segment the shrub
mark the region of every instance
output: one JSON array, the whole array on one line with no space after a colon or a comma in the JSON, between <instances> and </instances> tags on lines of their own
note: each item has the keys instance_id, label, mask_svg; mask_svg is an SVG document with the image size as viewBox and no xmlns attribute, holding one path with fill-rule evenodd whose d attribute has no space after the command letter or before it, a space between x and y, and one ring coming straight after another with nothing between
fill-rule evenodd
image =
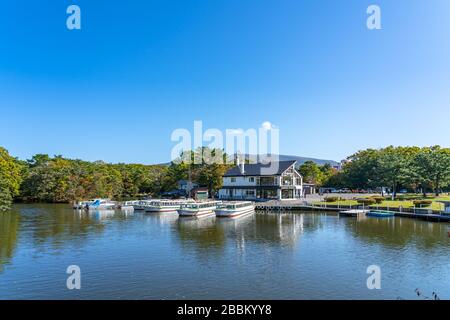
<instances>
[{"instance_id":1,"label":"shrub","mask_svg":"<svg viewBox=\"0 0 450 320\"><path fill-rule=\"evenodd\" d=\"M416 200L414 201L413 202L413 203L416 208L418 207L421 208L419 207L429 206L433 203L432 202L431 200Z\"/></svg>"},{"instance_id":2,"label":"shrub","mask_svg":"<svg viewBox=\"0 0 450 320\"><path fill-rule=\"evenodd\" d=\"M372 198L361 198L356 201L360 204L362 204L366 206L372 205L376 203L376 200Z\"/></svg>"},{"instance_id":3,"label":"shrub","mask_svg":"<svg viewBox=\"0 0 450 320\"><path fill-rule=\"evenodd\" d=\"M374 199L376 204L381 204L385 199L384 197L380 196L373 196L369 198Z\"/></svg>"},{"instance_id":4,"label":"shrub","mask_svg":"<svg viewBox=\"0 0 450 320\"><path fill-rule=\"evenodd\" d=\"M326 197L325 200L325 202L336 202L340 200L340 197L332 196L328 197Z\"/></svg>"}]
</instances>

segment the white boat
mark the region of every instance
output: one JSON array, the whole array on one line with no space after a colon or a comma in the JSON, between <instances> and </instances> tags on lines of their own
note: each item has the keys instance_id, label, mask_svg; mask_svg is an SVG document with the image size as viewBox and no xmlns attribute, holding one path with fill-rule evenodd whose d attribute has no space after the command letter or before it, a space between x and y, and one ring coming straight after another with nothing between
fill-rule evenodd
<instances>
[{"instance_id":1,"label":"white boat","mask_svg":"<svg viewBox=\"0 0 450 320\"><path fill-rule=\"evenodd\" d=\"M134 210L145 210L146 208L147 207L157 200L141 200L136 202L133 206Z\"/></svg>"},{"instance_id":2,"label":"white boat","mask_svg":"<svg viewBox=\"0 0 450 320\"><path fill-rule=\"evenodd\" d=\"M87 201L81 201L77 203L73 206L73 209L86 209L88 205L94 202L94 200L89 200Z\"/></svg>"},{"instance_id":3,"label":"white boat","mask_svg":"<svg viewBox=\"0 0 450 320\"><path fill-rule=\"evenodd\" d=\"M247 201L243 201L239 202L226 202L219 205L215 211L216 216L219 217L235 217L251 213L253 213L255 209L253 202Z\"/></svg>"},{"instance_id":4,"label":"white boat","mask_svg":"<svg viewBox=\"0 0 450 320\"><path fill-rule=\"evenodd\" d=\"M120 209L124 211L130 211L134 210L134 206L137 204L138 204L139 201L127 201L125 202L120 205Z\"/></svg>"},{"instance_id":5,"label":"white boat","mask_svg":"<svg viewBox=\"0 0 450 320\"><path fill-rule=\"evenodd\" d=\"M196 216L196 217L210 214L214 213L214 211L221 202L217 201L205 201L203 202L197 202L189 203L182 205L180 209L178 210L178 214L181 216L192 216L190 217Z\"/></svg>"},{"instance_id":6,"label":"white boat","mask_svg":"<svg viewBox=\"0 0 450 320\"><path fill-rule=\"evenodd\" d=\"M147 207L146 205L145 211L148 212L174 212L180 209L182 205L194 202L194 200L160 200L150 203Z\"/></svg>"},{"instance_id":7,"label":"white boat","mask_svg":"<svg viewBox=\"0 0 450 320\"><path fill-rule=\"evenodd\" d=\"M96 199L92 202L87 204L86 209L91 211L100 210L114 210L117 204L107 199Z\"/></svg>"}]
</instances>

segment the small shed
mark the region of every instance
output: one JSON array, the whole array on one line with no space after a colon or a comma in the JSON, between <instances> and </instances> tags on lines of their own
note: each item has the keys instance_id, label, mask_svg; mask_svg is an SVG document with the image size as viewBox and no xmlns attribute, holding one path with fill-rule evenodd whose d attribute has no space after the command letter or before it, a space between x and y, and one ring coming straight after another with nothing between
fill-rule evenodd
<instances>
[{"instance_id":1,"label":"small shed","mask_svg":"<svg viewBox=\"0 0 450 320\"><path fill-rule=\"evenodd\" d=\"M191 197L195 199L196 200L207 200L209 197L208 187L195 187L191 192Z\"/></svg>"}]
</instances>

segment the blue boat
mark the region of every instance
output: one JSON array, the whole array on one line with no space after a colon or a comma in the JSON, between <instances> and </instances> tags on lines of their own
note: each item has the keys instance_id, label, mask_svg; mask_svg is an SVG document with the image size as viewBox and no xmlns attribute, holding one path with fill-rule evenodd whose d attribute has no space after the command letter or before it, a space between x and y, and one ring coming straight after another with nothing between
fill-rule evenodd
<instances>
[{"instance_id":1,"label":"blue boat","mask_svg":"<svg viewBox=\"0 0 450 320\"><path fill-rule=\"evenodd\" d=\"M374 210L370 210L366 215L368 216L375 217L393 217L395 216L395 212L391 211Z\"/></svg>"}]
</instances>

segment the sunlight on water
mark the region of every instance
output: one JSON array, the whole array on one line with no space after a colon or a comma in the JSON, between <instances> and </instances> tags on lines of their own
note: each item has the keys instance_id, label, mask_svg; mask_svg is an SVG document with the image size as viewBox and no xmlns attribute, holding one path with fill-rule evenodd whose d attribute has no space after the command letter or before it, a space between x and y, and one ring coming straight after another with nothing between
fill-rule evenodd
<instances>
[{"instance_id":1,"label":"sunlight on water","mask_svg":"<svg viewBox=\"0 0 450 320\"><path fill-rule=\"evenodd\" d=\"M200 219L181 218L175 213L156 214L130 213L115 211L86 213L72 210L65 205L17 205L12 211L0 214L0 299L229 299L416 299L414 289L418 288L429 297L434 291L443 299L450 299L450 239L447 235L448 224L398 218L387 219L367 218L360 219L339 217L335 214L299 213L294 214L258 213L237 219L216 219L214 215ZM66 285L66 267L77 264L81 269L81 290L67 290ZM382 272L381 290L368 290L366 284L367 276L366 270L369 265L379 265Z\"/></svg>"}]
</instances>

